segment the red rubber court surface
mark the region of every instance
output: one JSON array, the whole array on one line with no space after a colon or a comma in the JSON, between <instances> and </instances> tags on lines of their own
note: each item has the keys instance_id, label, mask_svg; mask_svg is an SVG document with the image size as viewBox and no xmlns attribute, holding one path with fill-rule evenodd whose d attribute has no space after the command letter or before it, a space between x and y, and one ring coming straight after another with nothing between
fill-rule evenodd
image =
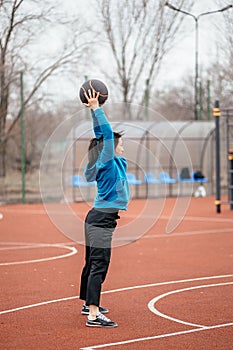
<instances>
[{"instance_id":1,"label":"red rubber court surface","mask_svg":"<svg viewBox=\"0 0 233 350\"><path fill-rule=\"evenodd\" d=\"M86 316L81 315L82 301L78 299L80 275L84 261L84 247L64 236L51 222L42 205L16 205L0 207L3 217L0 221L1 280L0 345L1 350L10 349L24 350L37 349L88 349L135 350L140 349L155 350L181 350L185 349L232 350L233 337L233 213L228 206L223 206L221 214L216 214L213 197L192 198L189 208L179 226L171 233L166 233L165 229L174 205L174 199L167 199L163 210L157 221L148 232L135 242L113 249L110 267L103 289L101 304L110 310L109 317L118 323L118 327L113 329L91 328L85 326ZM143 200L135 200L130 203L128 212L120 214L119 226L136 216L143 205ZM83 219L89 208L86 204L72 204L72 209ZM158 202L154 200L155 208Z\"/></svg>"}]
</instances>

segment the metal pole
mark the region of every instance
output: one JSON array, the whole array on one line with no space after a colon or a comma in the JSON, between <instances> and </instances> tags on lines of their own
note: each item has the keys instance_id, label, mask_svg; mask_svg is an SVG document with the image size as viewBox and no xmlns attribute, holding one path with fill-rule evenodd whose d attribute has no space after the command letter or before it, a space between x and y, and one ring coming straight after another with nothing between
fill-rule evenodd
<instances>
[{"instance_id":1,"label":"metal pole","mask_svg":"<svg viewBox=\"0 0 233 350\"><path fill-rule=\"evenodd\" d=\"M203 93L202 84L200 81L199 88L199 107L198 116L198 120L202 120L203 118L203 102L202 97Z\"/></svg>"},{"instance_id":2,"label":"metal pole","mask_svg":"<svg viewBox=\"0 0 233 350\"><path fill-rule=\"evenodd\" d=\"M72 191L72 198L73 202L75 202L76 188L75 190L74 181L74 176L76 173L76 127L73 127L73 134L72 146L73 150L72 155L73 156L72 163L72 177L71 181Z\"/></svg>"},{"instance_id":3,"label":"metal pole","mask_svg":"<svg viewBox=\"0 0 233 350\"><path fill-rule=\"evenodd\" d=\"M149 118L149 79L147 79L146 82L146 86L145 97L146 113L146 119L148 122Z\"/></svg>"},{"instance_id":4,"label":"metal pole","mask_svg":"<svg viewBox=\"0 0 233 350\"><path fill-rule=\"evenodd\" d=\"M26 164L25 158L26 160L25 151L25 134L24 115L25 110L24 107L24 95L23 76L23 72L20 72L20 91L21 105L20 120L21 140L21 169L22 187L21 191L22 197L22 203L24 204L26 203L25 194L25 173L26 168L25 164Z\"/></svg>"},{"instance_id":5,"label":"metal pole","mask_svg":"<svg viewBox=\"0 0 233 350\"><path fill-rule=\"evenodd\" d=\"M233 210L233 150L229 150L228 152L229 152L228 156L229 164L229 170L230 174L229 179L230 180L229 183L229 197L230 205L230 209Z\"/></svg>"},{"instance_id":6,"label":"metal pole","mask_svg":"<svg viewBox=\"0 0 233 350\"><path fill-rule=\"evenodd\" d=\"M208 80L207 83L207 120L210 120L211 119L210 115L211 117L210 104L210 80Z\"/></svg>"},{"instance_id":7,"label":"metal pole","mask_svg":"<svg viewBox=\"0 0 233 350\"><path fill-rule=\"evenodd\" d=\"M195 101L194 106L194 116L195 120L198 120L198 106L199 108L198 101L198 29L199 31L198 25L198 21L201 16L204 16L221 12L223 12L233 7L233 5L228 5L221 9L216 10L214 11L210 11L202 13L197 16L196 16L189 12L183 10L174 6L167 1L164 5L175 11L182 13L191 17L195 20L195 85L195 93L194 97Z\"/></svg>"},{"instance_id":8,"label":"metal pole","mask_svg":"<svg viewBox=\"0 0 233 350\"><path fill-rule=\"evenodd\" d=\"M216 99L213 110L213 115L215 118L215 123L216 143L216 201L215 199L216 211L217 213L221 213L221 195L220 176L220 133L219 122L219 118L221 115L220 109L219 106L219 101L217 100Z\"/></svg>"},{"instance_id":9,"label":"metal pole","mask_svg":"<svg viewBox=\"0 0 233 350\"><path fill-rule=\"evenodd\" d=\"M198 68L199 70L198 63L198 28L199 30L198 23L198 18L194 17L195 21L195 109L194 113L195 117L195 120L198 120L198 110L199 106L198 97Z\"/></svg>"}]
</instances>

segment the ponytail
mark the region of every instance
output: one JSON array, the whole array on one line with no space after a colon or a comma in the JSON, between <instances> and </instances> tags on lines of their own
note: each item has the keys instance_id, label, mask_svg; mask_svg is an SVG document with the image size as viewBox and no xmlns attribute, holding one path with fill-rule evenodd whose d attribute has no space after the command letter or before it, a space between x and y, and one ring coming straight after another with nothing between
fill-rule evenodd
<instances>
[{"instance_id":1,"label":"ponytail","mask_svg":"<svg viewBox=\"0 0 233 350\"><path fill-rule=\"evenodd\" d=\"M91 166L97 161L99 154L102 150L103 146L103 137L102 135L99 139L95 138L91 139L88 150L88 157L89 165Z\"/></svg>"},{"instance_id":2,"label":"ponytail","mask_svg":"<svg viewBox=\"0 0 233 350\"><path fill-rule=\"evenodd\" d=\"M88 150L88 156L89 166L93 166L97 160L103 148L103 136L99 137L101 138L94 138L90 140L90 142ZM119 138L121 138L121 133L115 132L114 133L114 149L115 149L118 143Z\"/></svg>"}]
</instances>

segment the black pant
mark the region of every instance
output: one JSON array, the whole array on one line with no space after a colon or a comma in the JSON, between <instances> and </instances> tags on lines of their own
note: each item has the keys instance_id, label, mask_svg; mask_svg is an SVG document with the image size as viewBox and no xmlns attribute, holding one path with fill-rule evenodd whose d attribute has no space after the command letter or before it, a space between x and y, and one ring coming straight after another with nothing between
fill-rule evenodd
<instances>
[{"instance_id":1,"label":"black pant","mask_svg":"<svg viewBox=\"0 0 233 350\"><path fill-rule=\"evenodd\" d=\"M111 253L111 247L112 235L117 224L116 220L120 218L117 211L103 211L93 208L88 212L85 222L85 240L86 248L85 265L82 272L80 290L80 299L85 300L87 305L94 305L99 306L100 301L101 287L106 277L110 261Z\"/></svg>"}]
</instances>

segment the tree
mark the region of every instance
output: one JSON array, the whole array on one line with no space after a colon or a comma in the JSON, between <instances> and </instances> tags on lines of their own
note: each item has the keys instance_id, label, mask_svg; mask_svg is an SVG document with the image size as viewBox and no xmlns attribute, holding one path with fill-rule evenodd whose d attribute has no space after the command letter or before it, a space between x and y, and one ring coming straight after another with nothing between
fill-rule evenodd
<instances>
[{"instance_id":1,"label":"tree","mask_svg":"<svg viewBox=\"0 0 233 350\"><path fill-rule=\"evenodd\" d=\"M232 19L233 9L231 8L226 11L222 13L221 21L216 21L215 23L216 29L219 33L216 48L217 53L216 58L209 66L206 72L202 72L201 77L202 85L206 86L208 80L210 84L210 90L212 98L211 105L212 107L214 105L214 101L216 98L220 100L221 107L232 107L233 81L233 24ZM217 0L215 5L219 7L217 8L222 8L225 4L223 1Z\"/></svg>"},{"instance_id":2,"label":"tree","mask_svg":"<svg viewBox=\"0 0 233 350\"><path fill-rule=\"evenodd\" d=\"M61 13L56 13L56 9L60 7L56 1L56 8L47 1L31 0L1 0L0 5L0 15L1 19L0 26L0 176L5 176L6 172L6 152L7 142L20 118L20 110L18 85L20 71L24 71L27 76L27 86L25 86L25 91L24 106L27 107L39 96L39 92L43 84L56 73L65 68L68 69L75 66L78 70L81 56L85 61L85 54L90 41L87 37L88 29L85 24L78 20L64 19ZM50 29L55 27L59 27L60 36L62 36L63 42L53 55L49 55L46 51L42 54L36 46L42 35L46 43L46 36ZM34 53L39 51L39 57ZM56 37L55 41L59 42L59 38Z\"/></svg>"},{"instance_id":3,"label":"tree","mask_svg":"<svg viewBox=\"0 0 233 350\"><path fill-rule=\"evenodd\" d=\"M64 121L64 116L67 110L62 110L58 108L48 111L50 110L44 111L40 103L35 102L31 107L26 109L25 114L25 147L27 151L26 156L25 163L26 173L31 173L34 171L38 171L43 150L43 148L50 136L59 124ZM21 171L21 155L20 142L21 144L20 135L20 123L15 124L14 131L8 139L7 146L7 169Z\"/></svg>"},{"instance_id":4,"label":"tree","mask_svg":"<svg viewBox=\"0 0 233 350\"><path fill-rule=\"evenodd\" d=\"M218 30L221 35L218 44L218 60L213 65L210 69L213 75L213 85L215 94L216 94L226 107L232 107L233 83L233 19L233 7L227 11L223 12L222 16L222 21L216 24ZM219 0L215 1L218 6L222 6L224 4Z\"/></svg>"},{"instance_id":5,"label":"tree","mask_svg":"<svg viewBox=\"0 0 233 350\"><path fill-rule=\"evenodd\" d=\"M200 85L199 83L200 104L199 119L212 119L212 109L215 99L218 98L222 108L232 107L233 83L233 23L232 19L233 9L229 9L223 12L220 18L217 22L215 18L214 22L218 33L218 38L216 50L217 53L214 61L212 61L206 69L200 66ZM170 120L190 120L190 112L193 108L192 103L192 93L189 88L193 86L192 75L186 73L181 82L181 86L172 87L167 91L159 91L154 98L158 107L159 112L165 115ZM226 3L221 0L216 0L216 8L223 8Z\"/></svg>"},{"instance_id":6,"label":"tree","mask_svg":"<svg viewBox=\"0 0 233 350\"><path fill-rule=\"evenodd\" d=\"M116 65L116 75L112 75L108 77L115 86L118 84L124 102L129 103L136 102L142 105L145 101L145 97L148 92L152 93L155 80L163 59L173 45L178 30L183 20L184 16L178 16L177 12L169 10L165 5L166 1L162 0L130 0L115 1L113 0L98 0L98 7L99 9L104 31ZM192 1L177 0L173 4L180 7L185 3L187 11L191 9Z\"/></svg>"},{"instance_id":7,"label":"tree","mask_svg":"<svg viewBox=\"0 0 233 350\"><path fill-rule=\"evenodd\" d=\"M191 120L193 113L193 90L192 88L194 83L192 75L186 75L179 86L172 86L167 90L158 90L152 98L152 102L156 106L156 110L168 120L172 121L181 120Z\"/></svg>"}]
</instances>

